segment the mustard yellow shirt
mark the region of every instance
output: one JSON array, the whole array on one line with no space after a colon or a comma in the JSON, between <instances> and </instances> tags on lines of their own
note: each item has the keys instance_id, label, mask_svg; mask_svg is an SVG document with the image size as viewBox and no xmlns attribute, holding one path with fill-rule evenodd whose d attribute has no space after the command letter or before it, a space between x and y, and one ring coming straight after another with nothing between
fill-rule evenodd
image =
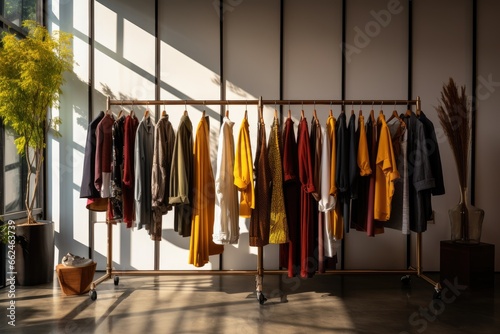
<instances>
[{"instance_id":1,"label":"mustard yellow shirt","mask_svg":"<svg viewBox=\"0 0 500 334\"><path fill-rule=\"evenodd\" d=\"M375 186L374 211L374 219L382 221L386 221L390 218L392 197L394 193L394 180L398 179L399 175L396 164L393 150L391 137L389 129L386 123L384 115L381 113L378 118L379 134L376 163Z\"/></svg>"},{"instance_id":2,"label":"mustard yellow shirt","mask_svg":"<svg viewBox=\"0 0 500 334\"><path fill-rule=\"evenodd\" d=\"M330 149L331 149L330 160L330 194L335 197L335 208L327 213L326 224L329 224L331 226L326 226L326 229L331 231L334 239L337 240L341 240L343 237L344 228L343 225L343 221L341 211L342 211L341 206L337 205L337 189L335 181L336 163L336 145L336 134L335 130L336 124L336 120L333 116L329 116L327 120L327 135L329 136L331 144Z\"/></svg>"},{"instance_id":3,"label":"mustard yellow shirt","mask_svg":"<svg viewBox=\"0 0 500 334\"><path fill-rule=\"evenodd\" d=\"M240 192L240 207L239 214L241 217L250 218L252 210L255 206L253 171L252 154L249 131L249 125L248 121L245 117L241 124L236 148L234 168L234 183L238 188Z\"/></svg>"},{"instance_id":4,"label":"mustard yellow shirt","mask_svg":"<svg viewBox=\"0 0 500 334\"><path fill-rule=\"evenodd\" d=\"M360 175L363 176L370 175L372 172L370 165L367 140L365 125L364 120L364 115L359 115L358 119L359 139L358 148L357 163L360 170Z\"/></svg>"}]
</instances>

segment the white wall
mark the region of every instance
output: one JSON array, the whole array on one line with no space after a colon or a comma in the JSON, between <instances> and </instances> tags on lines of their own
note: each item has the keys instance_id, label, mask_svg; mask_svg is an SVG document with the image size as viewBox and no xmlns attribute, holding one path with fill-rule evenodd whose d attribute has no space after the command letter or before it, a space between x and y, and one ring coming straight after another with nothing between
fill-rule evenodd
<instances>
[{"instance_id":1,"label":"white wall","mask_svg":"<svg viewBox=\"0 0 500 334\"><path fill-rule=\"evenodd\" d=\"M47 149L47 199L48 217L55 222L55 263L60 263L62 256L69 252L83 256L88 257L89 224L88 213L83 202L79 199L86 135L86 128L89 121L88 117L89 51L89 43L88 8L85 2L63 2L55 1L50 3L46 13L50 30L63 30L74 34L73 49L76 64L73 69L73 74L67 75L60 102L60 110L54 110L54 114L59 114L64 124L59 128L63 138L55 138L49 135Z\"/></svg>"},{"instance_id":2,"label":"white wall","mask_svg":"<svg viewBox=\"0 0 500 334\"><path fill-rule=\"evenodd\" d=\"M187 2L179 1L161 1L159 10L160 16L161 64L161 99L219 99L220 93L219 21L217 13L210 2L199 0ZM172 211L163 218L163 238L167 241L161 242L160 269L193 269L193 265L188 265L189 239L180 236L173 230L174 226L173 219L174 212ZM219 108L212 106L205 107L206 115L210 117L212 160L216 159L216 145L218 136ZM184 111L185 106L167 106L166 110L175 130ZM193 136L200 119L203 108L188 107L188 111L193 127ZM202 269L219 269L219 256L211 256L209 264L205 265Z\"/></svg>"},{"instance_id":3,"label":"white wall","mask_svg":"<svg viewBox=\"0 0 500 334\"><path fill-rule=\"evenodd\" d=\"M496 65L500 49L494 23L500 5L494 0L478 0L478 79L472 77L472 4L468 0L413 1L413 94L422 98L423 110L436 126L444 170L446 194L433 199L436 221L423 236L423 270L439 271L439 241L449 239L450 233L447 210L458 201L457 175L449 146L440 128L435 111L442 85L451 76L460 84L467 84L469 94L473 78L478 81L477 153L476 174L476 205L486 210L482 241L496 244L500 239L500 230L496 228L494 218L500 209L495 201L499 182L495 175L500 163L496 154L500 134L494 127L500 116L495 111L500 102L500 71ZM280 1L225 1L225 11L219 14L218 1L189 0L159 1L160 79L161 99L219 99L221 95L221 56L224 75L224 93L227 99L279 98L280 32ZM89 222L105 220L102 214L88 216L84 201L78 198L88 117L89 35L87 2L53 1L48 12L51 29L61 29L75 33L75 74L68 76L61 102L62 138L50 138L49 145L48 214L56 223L56 260L69 251L88 257ZM351 0L346 3L346 78L345 95L347 99L406 99L408 78L408 9L406 1L388 0L363 1ZM93 117L104 108L106 95L115 98L155 99L155 75L154 1L123 1L95 0L95 71ZM341 95L341 63L342 1L315 0L306 2L288 1L284 2L283 59L283 99L339 99ZM405 265L405 238L399 232L387 229L385 234L370 238L361 232L351 231L346 238L345 261L346 268L402 269ZM153 269L154 244L144 230L134 231L114 225L113 266L118 269ZM172 212L163 219L163 240L160 244L160 269L195 269L187 264L188 240L173 233ZM242 237L238 246L226 246L222 266L217 255L203 269L254 269L256 264L255 249L248 246L248 220L241 220ZM106 245L105 224L95 224L95 257L101 270L105 268ZM206 106L211 126L211 159L215 160L220 116L224 108ZM265 269L277 268L277 246L265 246ZM236 137L245 106L230 106L230 117L235 123ZM253 146L256 141L256 106L248 106ZM167 111L176 130L183 106L168 106ZM196 129L203 108L188 106L188 112ZM274 106L266 106L265 115L268 136ZM326 121L329 106L316 106L320 120ZM220 54L220 15L223 15L223 50ZM292 116L298 120L301 106L292 106ZM135 112L141 117L146 106L135 106ZM496 269L500 269L500 258L497 246ZM312 106L306 106L306 117L312 112ZM383 106L384 111L392 112L393 106ZM333 109L336 117L340 111L338 107ZM368 112L371 106L362 106Z\"/></svg>"},{"instance_id":4,"label":"white wall","mask_svg":"<svg viewBox=\"0 0 500 334\"><path fill-rule=\"evenodd\" d=\"M414 58L413 91L422 98L422 110L435 125L443 167L446 195L433 197L433 208L435 212L436 225L428 225L428 229L423 238L423 270L439 270L439 246L440 240L447 240L451 237L448 216L448 209L455 205L459 200L458 178L454 161L448 142L441 128L435 111L443 84L448 82L449 77L453 77L457 83L469 87L469 95L472 79L471 67L472 55L472 9L471 2L466 0L448 0L439 2L431 1L419 1L414 4Z\"/></svg>"},{"instance_id":5,"label":"white wall","mask_svg":"<svg viewBox=\"0 0 500 334\"><path fill-rule=\"evenodd\" d=\"M388 3L393 3L386 0L369 1L358 0L347 2L346 15L346 99L407 99L408 35L407 21L408 15L408 7L398 2L388 7ZM353 230L346 236L345 247L345 267L352 269L366 268L373 269L379 268L394 269L406 268L406 237L399 231L386 228L384 234L369 238L365 233ZM382 108L387 116L391 113L395 106L385 106L375 105L376 116ZM356 116L360 108L367 114L373 106L354 106ZM405 106L398 106L399 112L404 112ZM353 106L346 106L347 111L351 110Z\"/></svg>"},{"instance_id":6,"label":"white wall","mask_svg":"<svg viewBox=\"0 0 500 334\"><path fill-rule=\"evenodd\" d=\"M496 270L500 269L500 230L496 218L500 211L498 203L498 192L500 188L500 179L497 174L500 169L500 133L497 126L500 117L499 113L500 99L500 67L498 61L500 57L500 36L495 24L497 15L500 11L500 2L492 0L478 1L478 14L480 18L478 22L478 52L477 85L476 89L477 103L476 162L476 192L475 205L485 210L485 217L482 234L482 242L496 244Z\"/></svg>"},{"instance_id":7,"label":"white wall","mask_svg":"<svg viewBox=\"0 0 500 334\"><path fill-rule=\"evenodd\" d=\"M226 99L255 99L262 95L264 99L279 98L279 21L280 15L279 1L257 0L255 1L240 1L234 2L235 6L223 12L224 25L223 38L224 52L223 56L224 64L225 94ZM250 219L240 218L240 239L238 245L225 247L223 262L224 269L256 269L257 259L257 247L249 247L249 233ZM250 126L251 141L253 158L256 152L258 115L256 106L250 106L248 110L248 119ZM278 245L269 245L264 248L264 268L273 269L278 269ZM245 106L231 106L229 116L235 124L233 132L236 143L240 126L244 116ZM274 106L267 106L264 110L264 118L266 125L266 134L269 139L270 129L274 115ZM255 17L260 17L256 21Z\"/></svg>"}]
</instances>

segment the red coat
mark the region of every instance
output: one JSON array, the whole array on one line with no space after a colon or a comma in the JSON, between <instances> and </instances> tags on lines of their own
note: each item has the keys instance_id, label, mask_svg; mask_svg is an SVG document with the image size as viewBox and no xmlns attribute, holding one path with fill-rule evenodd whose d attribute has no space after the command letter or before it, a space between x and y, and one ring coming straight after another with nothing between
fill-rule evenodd
<instances>
[{"instance_id":1,"label":"red coat","mask_svg":"<svg viewBox=\"0 0 500 334\"><path fill-rule=\"evenodd\" d=\"M134 145L136 133L139 122L136 116L127 116L124 128L124 160L123 165L124 165L122 189L123 205L123 220L127 225L127 227L132 227L133 221L135 220L134 207Z\"/></svg>"}]
</instances>

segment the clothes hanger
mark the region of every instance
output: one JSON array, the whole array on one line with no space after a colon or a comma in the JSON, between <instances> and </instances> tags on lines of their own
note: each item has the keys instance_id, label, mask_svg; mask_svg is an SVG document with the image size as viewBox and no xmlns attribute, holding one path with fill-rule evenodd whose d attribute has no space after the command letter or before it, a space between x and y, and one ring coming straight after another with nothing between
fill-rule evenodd
<instances>
[{"instance_id":1,"label":"clothes hanger","mask_svg":"<svg viewBox=\"0 0 500 334\"><path fill-rule=\"evenodd\" d=\"M314 100L313 111L313 121L317 124L319 124L319 120L318 119L315 105L315 101Z\"/></svg>"},{"instance_id":2,"label":"clothes hanger","mask_svg":"<svg viewBox=\"0 0 500 334\"><path fill-rule=\"evenodd\" d=\"M401 121L401 120L396 109L394 109L391 115L387 120L387 122L389 122L393 119L395 118Z\"/></svg>"},{"instance_id":3,"label":"clothes hanger","mask_svg":"<svg viewBox=\"0 0 500 334\"><path fill-rule=\"evenodd\" d=\"M392 119L397 118L395 119L400 119L396 109L396 100L394 103L394 109L391 115L387 120L387 122L390 122Z\"/></svg>"},{"instance_id":4,"label":"clothes hanger","mask_svg":"<svg viewBox=\"0 0 500 334\"><path fill-rule=\"evenodd\" d=\"M185 99L185 109L183 114L184 116L188 116L187 106L187 102Z\"/></svg>"},{"instance_id":5,"label":"clothes hanger","mask_svg":"<svg viewBox=\"0 0 500 334\"><path fill-rule=\"evenodd\" d=\"M329 116L332 117L333 117L332 100L330 103L330 105Z\"/></svg>"},{"instance_id":6,"label":"clothes hanger","mask_svg":"<svg viewBox=\"0 0 500 334\"><path fill-rule=\"evenodd\" d=\"M149 104L147 104L146 110L144 114L144 118L146 119L149 118L149 113L150 115L149 108Z\"/></svg>"},{"instance_id":7,"label":"clothes hanger","mask_svg":"<svg viewBox=\"0 0 500 334\"><path fill-rule=\"evenodd\" d=\"M301 116L301 120L305 118L304 113L303 104L303 100L302 103Z\"/></svg>"},{"instance_id":8,"label":"clothes hanger","mask_svg":"<svg viewBox=\"0 0 500 334\"><path fill-rule=\"evenodd\" d=\"M119 112L117 118L118 119L121 117L124 111L123 110L123 104L121 104L121 107Z\"/></svg>"},{"instance_id":9,"label":"clothes hanger","mask_svg":"<svg viewBox=\"0 0 500 334\"><path fill-rule=\"evenodd\" d=\"M361 101L359 112L359 116L363 116L362 113L362 107L363 103Z\"/></svg>"},{"instance_id":10,"label":"clothes hanger","mask_svg":"<svg viewBox=\"0 0 500 334\"><path fill-rule=\"evenodd\" d=\"M162 115L161 113L162 117L166 117L167 115L166 109L164 104L163 108Z\"/></svg>"},{"instance_id":11,"label":"clothes hanger","mask_svg":"<svg viewBox=\"0 0 500 334\"><path fill-rule=\"evenodd\" d=\"M132 103L132 109L131 107L130 117L135 117L134 107L134 103Z\"/></svg>"},{"instance_id":12,"label":"clothes hanger","mask_svg":"<svg viewBox=\"0 0 500 334\"><path fill-rule=\"evenodd\" d=\"M248 106L248 102L246 101L245 107L244 118L246 120L248 120L248 114L247 110Z\"/></svg>"},{"instance_id":13,"label":"clothes hanger","mask_svg":"<svg viewBox=\"0 0 500 334\"><path fill-rule=\"evenodd\" d=\"M402 120L398 113L398 112L395 107L392 113L388 120L385 122L389 123L394 118L398 120L401 126L404 127L406 126L406 124L403 119Z\"/></svg>"},{"instance_id":14,"label":"clothes hanger","mask_svg":"<svg viewBox=\"0 0 500 334\"><path fill-rule=\"evenodd\" d=\"M288 108L288 119L291 119L291 114L290 103L289 101Z\"/></svg>"}]
</instances>

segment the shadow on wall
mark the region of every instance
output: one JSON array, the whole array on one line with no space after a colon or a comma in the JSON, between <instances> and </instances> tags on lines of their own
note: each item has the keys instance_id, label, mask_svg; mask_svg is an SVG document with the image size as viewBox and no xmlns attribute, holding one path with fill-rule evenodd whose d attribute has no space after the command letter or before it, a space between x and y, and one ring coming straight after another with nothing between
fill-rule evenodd
<instances>
[{"instance_id":1,"label":"shadow on wall","mask_svg":"<svg viewBox=\"0 0 500 334\"><path fill-rule=\"evenodd\" d=\"M55 167L59 161L58 171L49 173L49 178L53 186L48 189L48 197L58 202L49 209L49 216L60 220L60 229L56 238L56 246L62 255L69 252L84 256L90 253L85 243L94 244L89 238L92 226L88 227L94 218L85 208L85 202L79 198L81 176L85 147L87 127L90 121L88 113L89 108L93 109L93 117L106 108L106 100L108 96L115 100L130 100L142 98L125 93L102 80L113 73L112 67L117 65L117 69L124 75L138 77L148 87L154 87L155 79L151 72L134 63L126 53L130 36L125 35L124 24L133 25L144 33L154 36L148 14L151 8L142 8L135 2L98 1L99 8L116 14L116 27L111 24L117 33L113 40L111 49L97 38L95 45L96 55L112 62L109 72L100 72L99 77L99 86L93 92L93 106L88 105L89 84L83 81L75 74L68 75L66 84L63 88L65 94L61 95L60 107L63 123L61 127L62 138L51 138L53 145L49 148L50 154L49 159ZM220 78L216 75L218 63L212 59L207 61L203 48L189 41L189 36L176 35L176 37L169 36L168 45L182 53L184 57L210 71L216 88L221 86ZM74 34L76 40L87 45L89 37L78 29L74 11L78 5L72 2L59 2L58 15L48 13L49 21ZM212 165L215 172L219 123L224 109L213 106L189 106L189 110L205 111L205 115L209 117L212 124L210 132L210 145ZM120 227L120 268L130 267L130 253L131 235L127 229ZM160 84L162 89L181 100L199 99L199 95L187 87L173 86L162 80ZM123 106L124 112L132 109L140 119L148 107L141 105L136 106ZM227 89L243 98L249 95L246 91L233 84L228 83ZM215 22L218 27L219 14L210 6L211 16L205 17L205 21ZM194 137L199 117L196 113L191 116ZM163 33L162 42L167 43L167 36ZM117 114L120 107L116 106L112 111ZM162 27L170 32L171 25ZM95 251L93 256L102 256ZM176 131L178 124L172 124ZM139 40L138 45L145 42ZM199 33L199 28L193 34ZM204 41L213 47L209 41Z\"/></svg>"}]
</instances>

